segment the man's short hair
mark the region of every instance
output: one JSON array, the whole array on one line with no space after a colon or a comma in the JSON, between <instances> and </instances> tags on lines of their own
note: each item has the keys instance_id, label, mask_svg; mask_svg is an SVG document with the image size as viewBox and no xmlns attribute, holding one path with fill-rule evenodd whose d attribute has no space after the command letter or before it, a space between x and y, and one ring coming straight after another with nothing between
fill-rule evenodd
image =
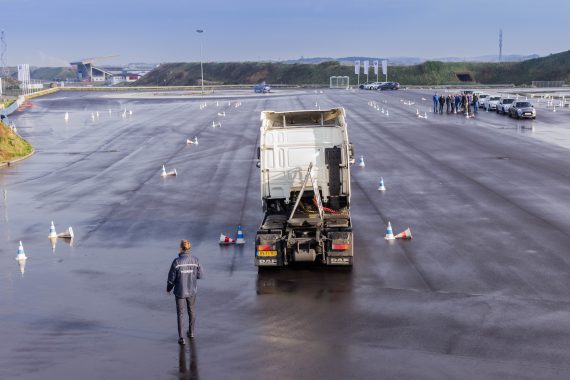
<instances>
[{"instance_id":1,"label":"man's short hair","mask_svg":"<svg viewBox=\"0 0 570 380\"><path fill-rule=\"evenodd\" d=\"M180 246L181 250L185 251L189 251L191 249L191 245L189 241L187 240L182 240L180 244Z\"/></svg>"}]
</instances>

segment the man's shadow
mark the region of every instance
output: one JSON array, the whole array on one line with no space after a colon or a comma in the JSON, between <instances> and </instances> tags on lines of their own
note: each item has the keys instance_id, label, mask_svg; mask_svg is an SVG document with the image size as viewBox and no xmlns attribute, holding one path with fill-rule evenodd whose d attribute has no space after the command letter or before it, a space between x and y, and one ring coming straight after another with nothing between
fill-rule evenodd
<instances>
[{"instance_id":1,"label":"man's shadow","mask_svg":"<svg viewBox=\"0 0 570 380\"><path fill-rule=\"evenodd\" d=\"M199 380L198 368L197 351L195 341L194 339L189 339L189 345L179 345L179 378L184 379ZM189 347L189 367L187 364L185 347Z\"/></svg>"}]
</instances>

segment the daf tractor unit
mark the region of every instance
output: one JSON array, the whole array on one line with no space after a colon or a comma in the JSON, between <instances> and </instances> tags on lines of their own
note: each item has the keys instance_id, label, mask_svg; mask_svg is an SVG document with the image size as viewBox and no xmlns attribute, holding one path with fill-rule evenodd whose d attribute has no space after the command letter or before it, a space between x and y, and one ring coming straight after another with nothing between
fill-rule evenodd
<instances>
[{"instance_id":1,"label":"daf tractor unit","mask_svg":"<svg viewBox=\"0 0 570 380\"><path fill-rule=\"evenodd\" d=\"M262 202L264 217L256 235L255 263L259 268L288 266L293 263L308 262L323 265L353 267L353 238L350 211L350 164L354 163L352 146L349 142L344 108L334 108L326 110L310 110L281 112L265 111L261 113L260 143L258 150Z\"/></svg>"}]
</instances>

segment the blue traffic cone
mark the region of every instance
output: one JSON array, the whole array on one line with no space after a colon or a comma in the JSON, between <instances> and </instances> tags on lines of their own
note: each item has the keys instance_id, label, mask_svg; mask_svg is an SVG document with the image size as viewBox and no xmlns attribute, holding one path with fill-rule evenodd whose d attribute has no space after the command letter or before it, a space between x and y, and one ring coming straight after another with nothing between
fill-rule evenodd
<instances>
[{"instance_id":1,"label":"blue traffic cone","mask_svg":"<svg viewBox=\"0 0 570 380\"><path fill-rule=\"evenodd\" d=\"M234 243L239 244L245 244L245 239L243 231L241 225L238 225L236 242Z\"/></svg>"},{"instance_id":2,"label":"blue traffic cone","mask_svg":"<svg viewBox=\"0 0 570 380\"><path fill-rule=\"evenodd\" d=\"M27 257L24 250L22 242L20 241L17 255L16 260L26 260L27 258Z\"/></svg>"},{"instance_id":3,"label":"blue traffic cone","mask_svg":"<svg viewBox=\"0 0 570 380\"><path fill-rule=\"evenodd\" d=\"M54 223L55 222L51 221L50 231L48 237L49 238L53 238L57 237L57 234L55 228Z\"/></svg>"},{"instance_id":4,"label":"blue traffic cone","mask_svg":"<svg viewBox=\"0 0 570 380\"><path fill-rule=\"evenodd\" d=\"M387 225L385 239L388 240L394 240L395 238L392 229L391 223L389 221Z\"/></svg>"},{"instance_id":5,"label":"blue traffic cone","mask_svg":"<svg viewBox=\"0 0 570 380\"><path fill-rule=\"evenodd\" d=\"M386 191L386 186L385 188L383 177L381 177L380 180L379 184L378 191Z\"/></svg>"}]
</instances>

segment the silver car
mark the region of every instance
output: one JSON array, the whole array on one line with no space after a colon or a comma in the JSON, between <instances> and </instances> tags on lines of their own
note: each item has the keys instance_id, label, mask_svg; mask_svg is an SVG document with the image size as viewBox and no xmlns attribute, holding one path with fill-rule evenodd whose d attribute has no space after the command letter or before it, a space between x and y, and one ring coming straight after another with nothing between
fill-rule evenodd
<instances>
[{"instance_id":1,"label":"silver car","mask_svg":"<svg viewBox=\"0 0 570 380\"><path fill-rule=\"evenodd\" d=\"M527 118L536 119L536 111L533 105L527 101L514 101L508 110L509 117L523 118Z\"/></svg>"},{"instance_id":2,"label":"silver car","mask_svg":"<svg viewBox=\"0 0 570 380\"><path fill-rule=\"evenodd\" d=\"M501 98L501 99L497 105L496 112L499 114L508 114L508 111L511 105L515 100L514 98Z\"/></svg>"}]
</instances>

